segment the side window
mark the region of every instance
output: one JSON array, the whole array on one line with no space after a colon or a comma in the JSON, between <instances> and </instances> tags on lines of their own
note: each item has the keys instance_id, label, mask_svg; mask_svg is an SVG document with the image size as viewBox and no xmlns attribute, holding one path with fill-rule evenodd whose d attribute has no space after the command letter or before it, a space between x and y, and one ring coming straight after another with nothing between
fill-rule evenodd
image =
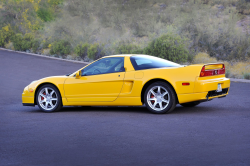
<instances>
[{"instance_id":1,"label":"side window","mask_svg":"<svg viewBox=\"0 0 250 166\"><path fill-rule=\"evenodd\" d=\"M101 59L98 61L88 66L82 70L82 76L97 75L101 74L105 74L119 72L123 72L125 71L124 66L124 57L112 57L110 58L105 58Z\"/></svg>"}]
</instances>

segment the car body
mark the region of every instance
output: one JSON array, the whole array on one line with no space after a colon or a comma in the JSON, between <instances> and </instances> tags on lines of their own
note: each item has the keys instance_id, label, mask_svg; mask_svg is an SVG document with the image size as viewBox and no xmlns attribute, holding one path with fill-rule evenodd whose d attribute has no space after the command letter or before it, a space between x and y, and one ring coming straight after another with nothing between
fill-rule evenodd
<instances>
[{"instance_id":1,"label":"car body","mask_svg":"<svg viewBox=\"0 0 250 166\"><path fill-rule=\"evenodd\" d=\"M202 101L206 101L220 97L225 97L228 93L230 86L230 80L225 77L225 67L223 63L211 64L181 65L162 59L146 55L136 55L120 55L106 56L97 60L90 64L69 75L63 76L46 77L33 82L24 88L22 99L23 105L30 106L38 105L42 110L38 102L42 102L44 107L49 106L52 99L53 100L60 100L59 106L141 106L147 102L144 100L150 100L150 92L153 97L151 104L161 108L160 101L167 100L163 105L171 102L171 108L163 111L150 110L155 113L165 113L173 110L176 104L181 104L184 106L193 106ZM51 84L50 92L45 88L40 94L40 100L37 100L40 87ZM149 89L147 94L145 94L148 87L155 83L160 85L155 85L154 89ZM53 95L49 96L49 93L55 93L55 89L57 92L57 99L53 99ZM165 92L171 95L166 97L162 96ZM54 109L49 110L43 110L49 112L54 111ZM148 94L148 98L144 97ZM53 103L51 103L52 108Z\"/></svg>"}]
</instances>

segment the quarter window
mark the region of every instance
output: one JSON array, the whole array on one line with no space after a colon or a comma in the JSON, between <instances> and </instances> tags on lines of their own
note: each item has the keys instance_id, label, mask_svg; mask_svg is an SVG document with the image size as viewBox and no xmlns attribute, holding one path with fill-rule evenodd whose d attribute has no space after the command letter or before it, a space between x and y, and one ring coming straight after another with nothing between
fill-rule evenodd
<instances>
[{"instance_id":1,"label":"quarter window","mask_svg":"<svg viewBox=\"0 0 250 166\"><path fill-rule=\"evenodd\" d=\"M139 56L131 56L130 58L131 62L136 70L141 70L155 68L172 67L177 67L182 66L178 64L167 60L155 57L153 56L141 55Z\"/></svg>"}]
</instances>

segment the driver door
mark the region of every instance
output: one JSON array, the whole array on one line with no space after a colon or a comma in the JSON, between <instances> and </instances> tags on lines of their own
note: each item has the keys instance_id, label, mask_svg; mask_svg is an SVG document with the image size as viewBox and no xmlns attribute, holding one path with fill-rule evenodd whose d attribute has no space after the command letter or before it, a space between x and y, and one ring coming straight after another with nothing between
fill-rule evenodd
<instances>
[{"instance_id":1,"label":"driver door","mask_svg":"<svg viewBox=\"0 0 250 166\"><path fill-rule=\"evenodd\" d=\"M65 95L68 102L110 102L115 100L119 95L123 85L123 81L125 73L124 64L124 57L112 57L108 58L103 58L88 66L82 70L82 76L79 78L74 77L70 77L65 81L64 85Z\"/></svg>"}]
</instances>

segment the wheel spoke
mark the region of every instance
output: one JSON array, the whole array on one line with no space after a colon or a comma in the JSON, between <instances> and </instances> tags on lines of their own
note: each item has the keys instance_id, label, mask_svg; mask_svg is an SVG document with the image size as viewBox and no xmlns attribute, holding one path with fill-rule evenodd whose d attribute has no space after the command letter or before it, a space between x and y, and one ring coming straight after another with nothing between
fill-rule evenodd
<instances>
[{"instance_id":1,"label":"wheel spoke","mask_svg":"<svg viewBox=\"0 0 250 166\"><path fill-rule=\"evenodd\" d=\"M157 102L155 102L153 106L153 108L155 108L157 104Z\"/></svg>"},{"instance_id":2,"label":"wheel spoke","mask_svg":"<svg viewBox=\"0 0 250 166\"><path fill-rule=\"evenodd\" d=\"M51 107L54 107L53 103L52 102L52 101L49 103Z\"/></svg>"},{"instance_id":3,"label":"wheel spoke","mask_svg":"<svg viewBox=\"0 0 250 166\"><path fill-rule=\"evenodd\" d=\"M150 92L155 96L157 95L155 93L151 88Z\"/></svg>"},{"instance_id":4,"label":"wheel spoke","mask_svg":"<svg viewBox=\"0 0 250 166\"><path fill-rule=\"evenodd\" d=\"M156 98L149 98L148 100L152 101L153 99L155 102Z\"/></svg>"},{"instance_id":5,"label":"wheel spoke","mask_svg":"<svg viewBox=\"0 0 250 166\"><path fill-rule=\"evenodd\" d=\"M160 109L162 109L162 102L159 102Z\"/></svg>"},{"instance_id":6,"label":"wheel spoke","mask_svg":"<svg viewBox=\"0 0 250 166\"><path fill-rule=\"evenodd\" d=\"M39 102L41 104L45 102L46 101L42 100Z\"/></svg>"},{"instance_id":7,"label":"wheel spoke","mask_svg":"<svg viewBox=\"0 0 250 166\"><path fill-rule=\"evenodd\" d=\"M163 97L168 94L168 92L164 92L162 95Z\"/></svg>"},{"instance_id":8,"label":"wheel spoke","mask_svg":"<svg viewBox=\"0 0 250 166\"><path fill-rule=\"evenodd\" d=\"M51 100L57 101L57 98L51 98Z\"/></svg>"},{"instance_id":9,"label":"wheel spoke","mask_svg":"<svg viewBox=\"0 0 250 166\"><path fill-rule=\"evenodd\" d=\"M45 107L47 110L48 106L48 102L46 102Z\"/></svg>"},{"instance_id":10,"label":"wheel spoke","mask_svg":"<svg viewBox=\"0 0 250 166\"><path fill-rule=\"evenodd\" d=\"M53 89L50 94L51 97L55 91Z\"/></svg>"},{"instance_id":11,"label":"wheel spoke","mask_svg":"<svg viewBox=\"0 0 250 166\"><path fill-rule=\"evenodd\" d=\"M163 102L168 103L169 103L169 101L164 99L162 99Z\"/></svg>"},{"instance_id":12,"label":"wheel spoke","mask_svg":"<svg viewBox=\"0 0 250 166\"><path fill-rule=\"evenodd\" d=\"M48 88L45 88L45 92L47 96L48 94Z\"/></svg>"},{"instance_id":13,"label":"wheel spoke","mask_svg":"<svg viewBox=\"0 0 250 166\"><path fill-rule=\"evenodd\" d=\"M38 94L44 98L46 98L45 95L42 94L42 93Z\"/></svg>"},{"instance_id":14,"label":"wheel spoke","mask_svg":"<svg viewBox=\"0 0 250 166\"><path fill-rule=\"evenodd\" d=\"M161 94L161 88L162 87L158 86L158 92L157 90L158 94Z\"/></svg>"}]
</instances>

